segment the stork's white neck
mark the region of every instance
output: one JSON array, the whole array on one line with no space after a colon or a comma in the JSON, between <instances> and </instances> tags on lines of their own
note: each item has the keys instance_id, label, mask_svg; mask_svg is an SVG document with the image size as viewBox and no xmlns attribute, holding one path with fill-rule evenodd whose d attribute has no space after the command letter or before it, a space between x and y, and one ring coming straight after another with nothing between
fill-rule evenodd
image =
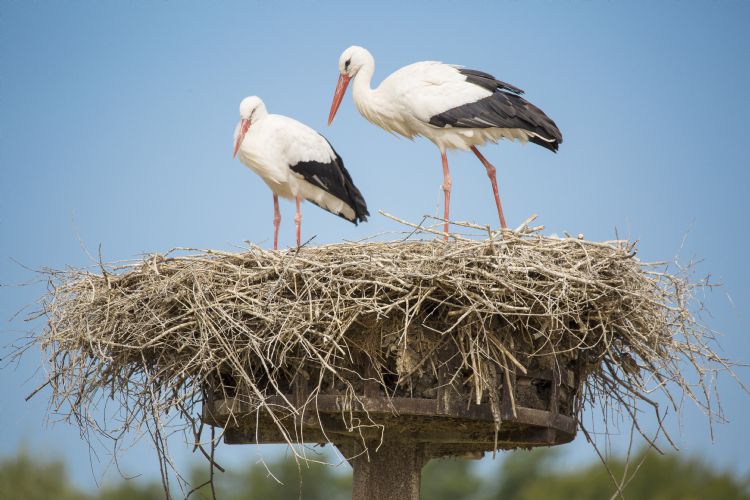
<instances>
[{"instance_id":1,"label":"stork's white neck","mask_svg":"<svg viewBox=\"0 0 750 500\"><path fill-rule=\"evenodd\" d=\"M373 90L371 87L371 83L374 71L374 64L364 64L354 77L352 84L352 93L355 104L359 112L364 116L366 116L366 109L371 108L373 97Z\"/></svg>"},{"instance_id":2,"label":"stork's white neck","mask_svg":"<svg viewBox=\"0 0 750 500\"><path fill-rule=\"evenodd\" d=\"M384 127L382 116L387 110L391 103L381 97L378 89L371 89L371 83L375 68L374 59L364 64L353 78L352 87L352 94L355 105L360 114L369 121L379 126Z\"/></svg>"}]
</instances>

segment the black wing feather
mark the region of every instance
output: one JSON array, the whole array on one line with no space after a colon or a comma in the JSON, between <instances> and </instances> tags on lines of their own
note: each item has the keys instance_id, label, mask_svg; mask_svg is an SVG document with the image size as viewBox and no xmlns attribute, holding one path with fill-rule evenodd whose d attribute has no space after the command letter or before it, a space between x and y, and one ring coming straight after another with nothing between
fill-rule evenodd
<instances>
[{"instance_id":1,"label":"black wing feather","mask_svg":"<svg viewBox=\"0 0 750 500\"><path fill-rule=\"evenodd\" d=\"M465 68L458 68L459 72L467 77L466 80L471 83L475 84L494 92L499 89L520 95L524 93L523 90L515 86L496 79L493 75L481 71Z\"/></svg>"},{"instance_id":2,"label":"black wing feather","mask_svg":"<svg viewBox=\"0 0 750 500\"><path fill-rule=\"evenodd\" d=\"M304 161L290 166L291 170L300 175L308 182L320 188L349 205L355 213L354 219L349 219L342 214L335 214L355 224L366 221L369 214L365 201L361 193L354 183L341 158L332 146L326 139L334 154L334 159L330 162L326 163L314 161ZM319 206L314 200L307 200Z\"/></svg>"},{"instance_id":3,"label":"black wing feather","mask_svg":"<svg viewBox=\"0 0 750 500\"><path fill-rule=\"evenodd\" d=\"M461 68L457 70L465 75L468 82L478 85L494 93L474 102L455 107L431 117L428 123L437 127L476 128L488 128L492 127L514 129L524 129L542 137L531 136L528 140L556 153L563 140L561 133L555 123L543 111L520 96L522 90L509 84L497 80L491 75L480 71Z\"/></svg>"}]
</instances>

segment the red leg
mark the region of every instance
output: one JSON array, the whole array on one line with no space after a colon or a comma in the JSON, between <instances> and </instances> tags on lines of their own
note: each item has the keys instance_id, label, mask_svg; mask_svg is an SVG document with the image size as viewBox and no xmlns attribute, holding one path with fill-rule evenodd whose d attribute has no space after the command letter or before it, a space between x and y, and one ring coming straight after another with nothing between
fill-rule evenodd
<instances>
[{"instance_id":1,"label":"red leg","mask_svg":"<svg viewBox=\"0 0 750 500\"><path fill-rule=\"evenodd\" d=\"M449 223L450 195L452 184L446 153L441 150L441 155L444 180L443 186L444 196L444 217L445 221L444 230L444 240L448 242Z\"/></svg>"},{"instance_id":2,"label":"red leg","mask_svg":"<svg viewBox=\"0 0 750 500\"><path fill-rule=\"evenodd\" d=\"M487 161L474 145L471 149L486 168L487 174L490 179L497 208L499 218L502 230L507 228L503 213L496 177L496 170L494 166Z\"/></svg>"},{"instance_id":3,"label":"red leg","mask_svg":"<svg viewBox=\"0 0 750 500\"><path fill-rule=\"evenodd\" d=\"M296 206L295 220L296 230L296 238L298 248L301 244L301 221L302 219L300 206L301 200L299 196L295 196Z\"/></svg>"},{"instance_id":4,"label":"red leg","mask_svg":"<svg viewBox=\"0 0 750 500\"><path fill-rule=\"evenodd\" d=\"M274 211L274 216L273 220L274 226L274 250L278 250L278 234L281 218L278 200L278 196L275 192L273 195Z\"/></svg>"}]
</instances>

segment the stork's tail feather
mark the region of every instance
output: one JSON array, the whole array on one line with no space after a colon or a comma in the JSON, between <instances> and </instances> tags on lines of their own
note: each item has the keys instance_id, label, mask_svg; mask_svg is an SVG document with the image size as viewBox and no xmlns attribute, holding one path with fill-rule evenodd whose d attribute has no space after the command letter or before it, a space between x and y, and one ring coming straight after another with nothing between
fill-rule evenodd
<instances>
[{"instance_id":1,"label":"stork's tail feather","mask_svg":"<svg viewBox=\"0 0 750 500\"><path fill-rule=\"evenodd\" d=\"M558 138L554 138L549 140L539 135L531 135L528 140L531 142L551 151L556 153L559 149L559 145L562 141L562 137Z\"/></svg>"},{"instance_id":2,"label":"stork's tail feather","mask_svg":"<svg viewBox=\"0 0 750 500\"><path fill-rule=\"evenodd\" d=\"M365 201L361 193L352 182L351 186L349 203L355 214L354 220L350 220L356 225L360 222L366 222L369 215L370 215Z\"/></svg>"},{"instance_id":3,"label":"stork's tail feather","mask_svg":"<svg viewBox=\"0 0 750 500\"><path fill-rule=\"evenodd\" d=\"M354 213L354 219L345 218L356 225L360 222L366 222L369 215L365 199L360 191L354 184L350 174L346 168L342 159L331 145L331 148L335 156L335 161L339 167L343 178L343 182L347 197L343 201L348 204Z\"/></svg>"}]
</instances>

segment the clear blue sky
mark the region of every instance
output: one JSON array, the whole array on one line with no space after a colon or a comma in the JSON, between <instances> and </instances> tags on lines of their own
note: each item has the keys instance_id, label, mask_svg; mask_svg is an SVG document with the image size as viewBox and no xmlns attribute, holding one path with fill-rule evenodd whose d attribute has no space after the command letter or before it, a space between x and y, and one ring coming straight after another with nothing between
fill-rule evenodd
<instances>
[{"instance_id":1,"label":"clear blue sky","mask_svg":"<svg viewBox=\"0 0 750 500\"><path fill-rule=\"evenodd\" d=\"M344 159L374 215L379 208L412 220L437 210L441 196L440 154L427 140L412 142L388 135L359 117L348 95L332 127L325 129L340 53L351 44L365 45L376 58L375 82L405 64L432 58L487 71L526 90L528 98L555 119L566 138L557 156L539 147L505 143L483 149L497 168L506 215L512 225L537 212L550 233L583 233L590 239L611 239L615 230L640 242L640 256L647 260L702 258L699 271L724 281L726 287L707 295L710 325L725 334L722 343L727 356L749 362L747 230L749 169L746 151L750 110L750 2L481 2L205 2L4 2L0 5L0 281L7 286L32 277L11 258L33 268L90 265L82 245L112 261L179 246L230 248L246 239L268 247L272 234L272 195L261 181L230 156L240 98L254 94L263 97L270 112L290 115L325 133ZM86 446L71 426L46 427L44 398L25 403L22 398L43 380L33 353L14 370L0 371L2 393L0 455L13 454L23 442L34 451L64 455L80 484L93 485ZM750 399L725 379L719 386L730 423L716 427L712 444L705 421L692 409L672 427L683 449L744 473L750 469L745 421ZM495 224L496 213L485 171L471 154L452 153L454 218ZM379 215L357 228L308 204L304 206L303 234L319 243L355 239L398 227ZM9 321L14 312L43 293L44 286L0 287L3 344L41 324ZM149 446L139 446L125 456L125 472L157 477ZM280 245L293 243L293 205L284 202ZM255 450L239 447L223 451L230 464L257 457ZM568 448L576 461L594 459L581 438ZM172 450L185 461L189 450L176 443Z\"/></svg>"}]
</instances>

